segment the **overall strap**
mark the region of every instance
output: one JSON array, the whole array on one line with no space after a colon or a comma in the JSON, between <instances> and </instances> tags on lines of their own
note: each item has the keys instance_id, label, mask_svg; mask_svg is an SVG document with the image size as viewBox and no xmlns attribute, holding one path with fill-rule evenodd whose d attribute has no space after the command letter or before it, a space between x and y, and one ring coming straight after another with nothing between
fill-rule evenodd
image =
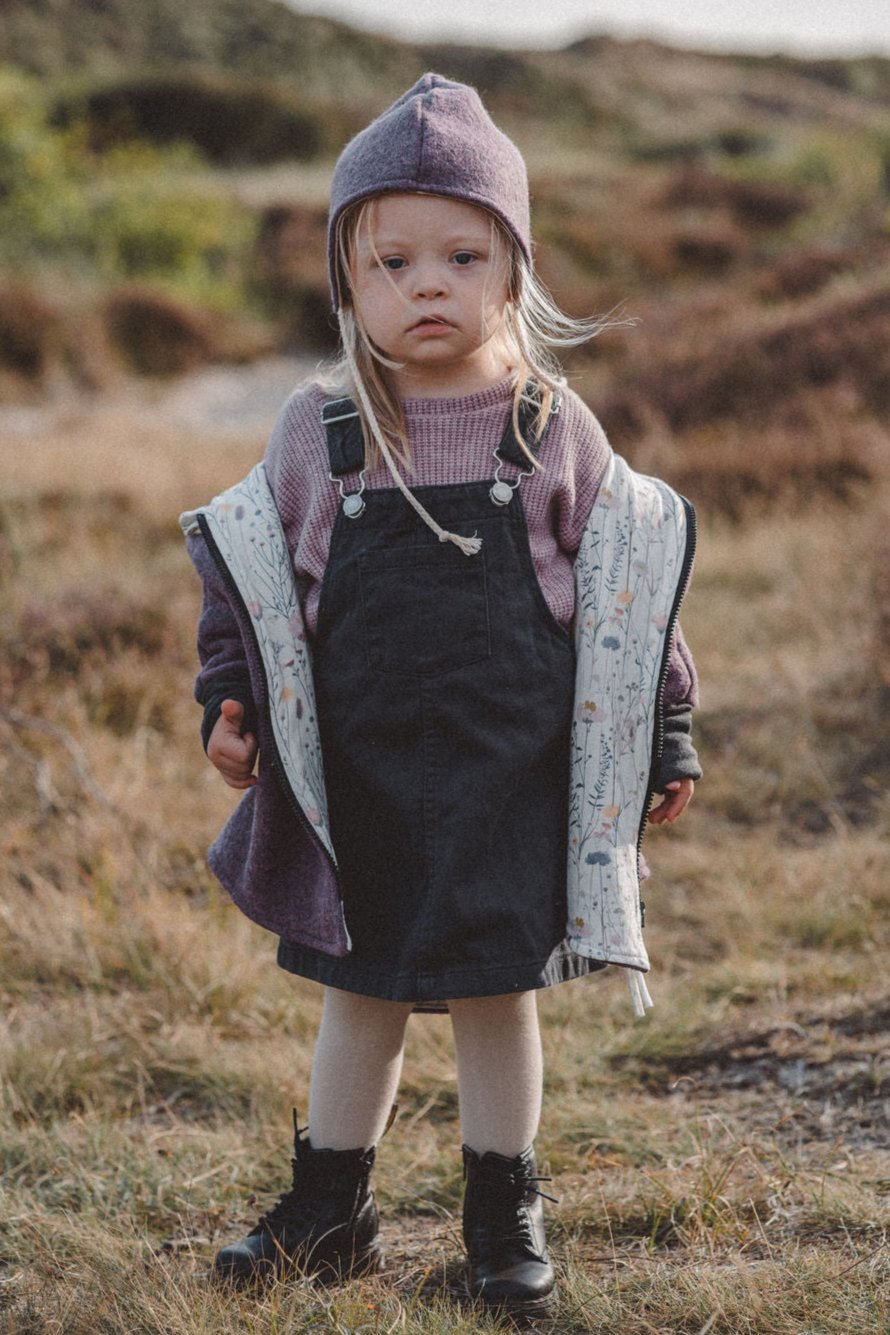
<instances>
[{"instance_id":1,"label":"overall strap","mask_svg":"<svg viewBox=\"0 0 890 1335\"><path fill-rule=\"evenodd\" d=\"M325 402L320 415L326 432L331 474L336 477L361 470L364 466L364 439L358 411L353 400L347 396Z\"/></svg>"},{"instance_id":2,"label":"overall strap","mask_svg":"<svg viewBox=\"0 0 890 1335\"><path fill-rule=\"evenodd\" d=\"M351 397L346 396L325 402L320 415L326 432L331 475L337 477L362 470L364 464L364 440L357 408ZM534 425L541 404L536 390L530 382L520 400L518 413L520 431L529 450L536 455L548 430L553 417L559 410L559 401L556 397L548 420L540 437L535 438ZM516 439L511 416L497 449L499 456L521 468L529 464Z\"/></svg>"},{"instance_id":3,"label":"overall strap","mask_svg":"<svg viewBox=\"0 0 890 1335\"><path fill-rule=\"evenodd\" d=\"M535 423L540 407L540 399L536 386L529 382L520 398L518 412L518 421L520 433L529 451L536 457L542 443L548 431L553 418L559 410L559 398L555 397L546 423L540 437L535 436ZM527 468L529 461L516 439L511 412L511 418L497 447L496 453L500 458L513 464L520 468Z\"/></svg>"}]
</instances>

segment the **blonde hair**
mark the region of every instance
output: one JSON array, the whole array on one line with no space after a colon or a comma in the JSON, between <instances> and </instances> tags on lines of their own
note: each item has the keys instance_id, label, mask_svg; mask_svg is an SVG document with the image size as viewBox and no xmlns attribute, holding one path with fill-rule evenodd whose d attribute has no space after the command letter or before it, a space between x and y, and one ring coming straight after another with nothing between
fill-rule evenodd
<instances>
[{"instance_id":1,"label":"blonde hair","mask_svg":"<svg viewBox=\"0 0 890 1335\"><path fill-rule=\"evenodd\" d=\"M492 214L488 214L491 229L493 269L502 250L506 250L508 273L508 298L500 337L516 365L512 417L515 439L534 467L541 466L526 445L519 424L519 405L531 382L540 406L533 426L536 439L542 435L564 376L554 350L581 345L621 320L606 317L573 318L560 309L505 226ZM410 463L410 448L403 409L386 376L386 369L400 369L370 340L352 296L352 283L359 233L365 228L374 258L380 262L373 239L371 214L375 197L352 205L338 220L334 242L336 273L339 299L340 355L322 371L324 385L348 389L355 399L364 434L366 468L378 462L380 437L404 465Z\"/></svg>"}]
</instances>

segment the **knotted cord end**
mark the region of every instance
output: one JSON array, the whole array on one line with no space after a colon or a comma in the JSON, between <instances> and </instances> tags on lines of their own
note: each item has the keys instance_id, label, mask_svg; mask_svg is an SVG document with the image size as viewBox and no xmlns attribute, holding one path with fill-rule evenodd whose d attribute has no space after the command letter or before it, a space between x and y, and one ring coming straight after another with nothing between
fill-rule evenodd
<instances>
[{"instance_id":1,"label":"knotted cord end","mask_svg":"<svg viewBox=\"0 0 890 1335\"><path fill-rule=\"evenodd\" d=\"M651 1008L654 1004L650 995L643 976L638 970L627 968L625 971L627 983L635 1013L638 1019L644 1017L647 1008Z\"/></svg>"},{"instance_id":2,"label":"knotted cord end","mask_svg":"<svg viewBox=\"0 0 890 1335\"><path fill-rule=\"evenodd\" d=\"M466 555L475 555L481 550L482 539L475 535L467 537L440 529L439 534L439 541L450 541Z\"/></svg>"}]
</instances>

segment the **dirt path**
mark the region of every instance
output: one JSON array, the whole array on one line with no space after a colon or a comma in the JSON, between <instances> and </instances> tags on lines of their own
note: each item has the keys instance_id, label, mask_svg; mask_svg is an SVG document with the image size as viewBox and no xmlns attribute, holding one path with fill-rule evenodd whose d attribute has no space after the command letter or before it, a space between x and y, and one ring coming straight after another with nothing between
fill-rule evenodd
<instances>
[{"instance_id":1,"label":"dirt path","mask_svg":"<svg viewBox=\"0 0 890 1335\"><path fill-rule=\"evenodd\" d=\"M173 380L127 380L99 395L75 395L68 390L35 405L0 405L0 436L26 437L50 434L67 421L99 421L131 414L149 419L157 426L226 436L269 430L286 398L296 385L316 367L317 359L304 357L274 357L243 365L215 365Z\"/></svg>"},{"instance_id":2,"label":"dirt path","mask_svg":"<svg viewBox=\"0 0 890 1335\"><path fill-rule=\"evenodd\" d=\"M778 1027L740 1031L715 1046L654 1062L650 1059L638 1074L649 1092L669 1098L706 1103L752 1129L772 1130L783 1140L806 1141L821 1147L827 1142L858 1152L885 1152L890 1172L890 996L883 995L843 1006L805 1014Z\"/></svg>"}]
</instances>

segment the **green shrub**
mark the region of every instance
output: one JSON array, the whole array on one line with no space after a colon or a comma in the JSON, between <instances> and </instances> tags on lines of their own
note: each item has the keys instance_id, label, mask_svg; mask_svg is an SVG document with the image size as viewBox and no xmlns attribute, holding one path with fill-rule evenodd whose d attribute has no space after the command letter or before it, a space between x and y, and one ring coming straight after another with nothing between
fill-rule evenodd
<instances>
[{"instance_id":1,"label":"green shrub","mask_svg":"<svg viewBox=\"0 0 890 1335\"><path fill-rule=\"evenodd\" d=\"M274 90L186 73L128 78L57 99L51 115L52 124L62 129L83 123L90 149L101 152L133 140L148 140L156 145L187 142L212 161L224 165L243 163L267 163L284 159L310 160L328 148L329 132L321 116Z\"/></svg>"},{"instance_id":2,"label":"green shrub","mask_svg":"<svg viewBox=\"0 0 890 1335\"><path fill-rule=\"evenodd\" d=\"M49 129L39 92L33 81L7 72L0 74L0 234L5 259L31 256L38 260L69 244L71 239L89 235L89 207L85 192L85 176L80 143L75 131L57 135Z\"/></svg>"},{"instance_id":3,"label":"green shrub","mask_svg":"<svg viewBox=\"0 0 890 1335\"><path fill-rule=\"evenodd\" d=\"M92 187L93 261L104 279L166 279L180 292L195 299L228 306L240 297L243 271L252 244L255 224L251 215L226 198L200 193L180 184L181 177L199 164L192 150L182 146L163 151L139 142L117 148L103 158Z\"/></svg>"},{"instance_id":4,"label":"green shrub","mask_svg":"<svg viewBox=\"0 0 890 1335\"><path fill-rule=\"evenodd\" d=\"M53 128L42 92L34 81L6 73L0 79L0 266L32 273L44 267L80 272L105 280L160 280L187 298L229 309L243 300L243 276L250 257L255 224L251 213L228 198L196 189L191 180L203 164L197 150L184 144L162 147L134 140L98 157L90 151L85 127L79 123Z\"/></svg>"}]
</instances>

